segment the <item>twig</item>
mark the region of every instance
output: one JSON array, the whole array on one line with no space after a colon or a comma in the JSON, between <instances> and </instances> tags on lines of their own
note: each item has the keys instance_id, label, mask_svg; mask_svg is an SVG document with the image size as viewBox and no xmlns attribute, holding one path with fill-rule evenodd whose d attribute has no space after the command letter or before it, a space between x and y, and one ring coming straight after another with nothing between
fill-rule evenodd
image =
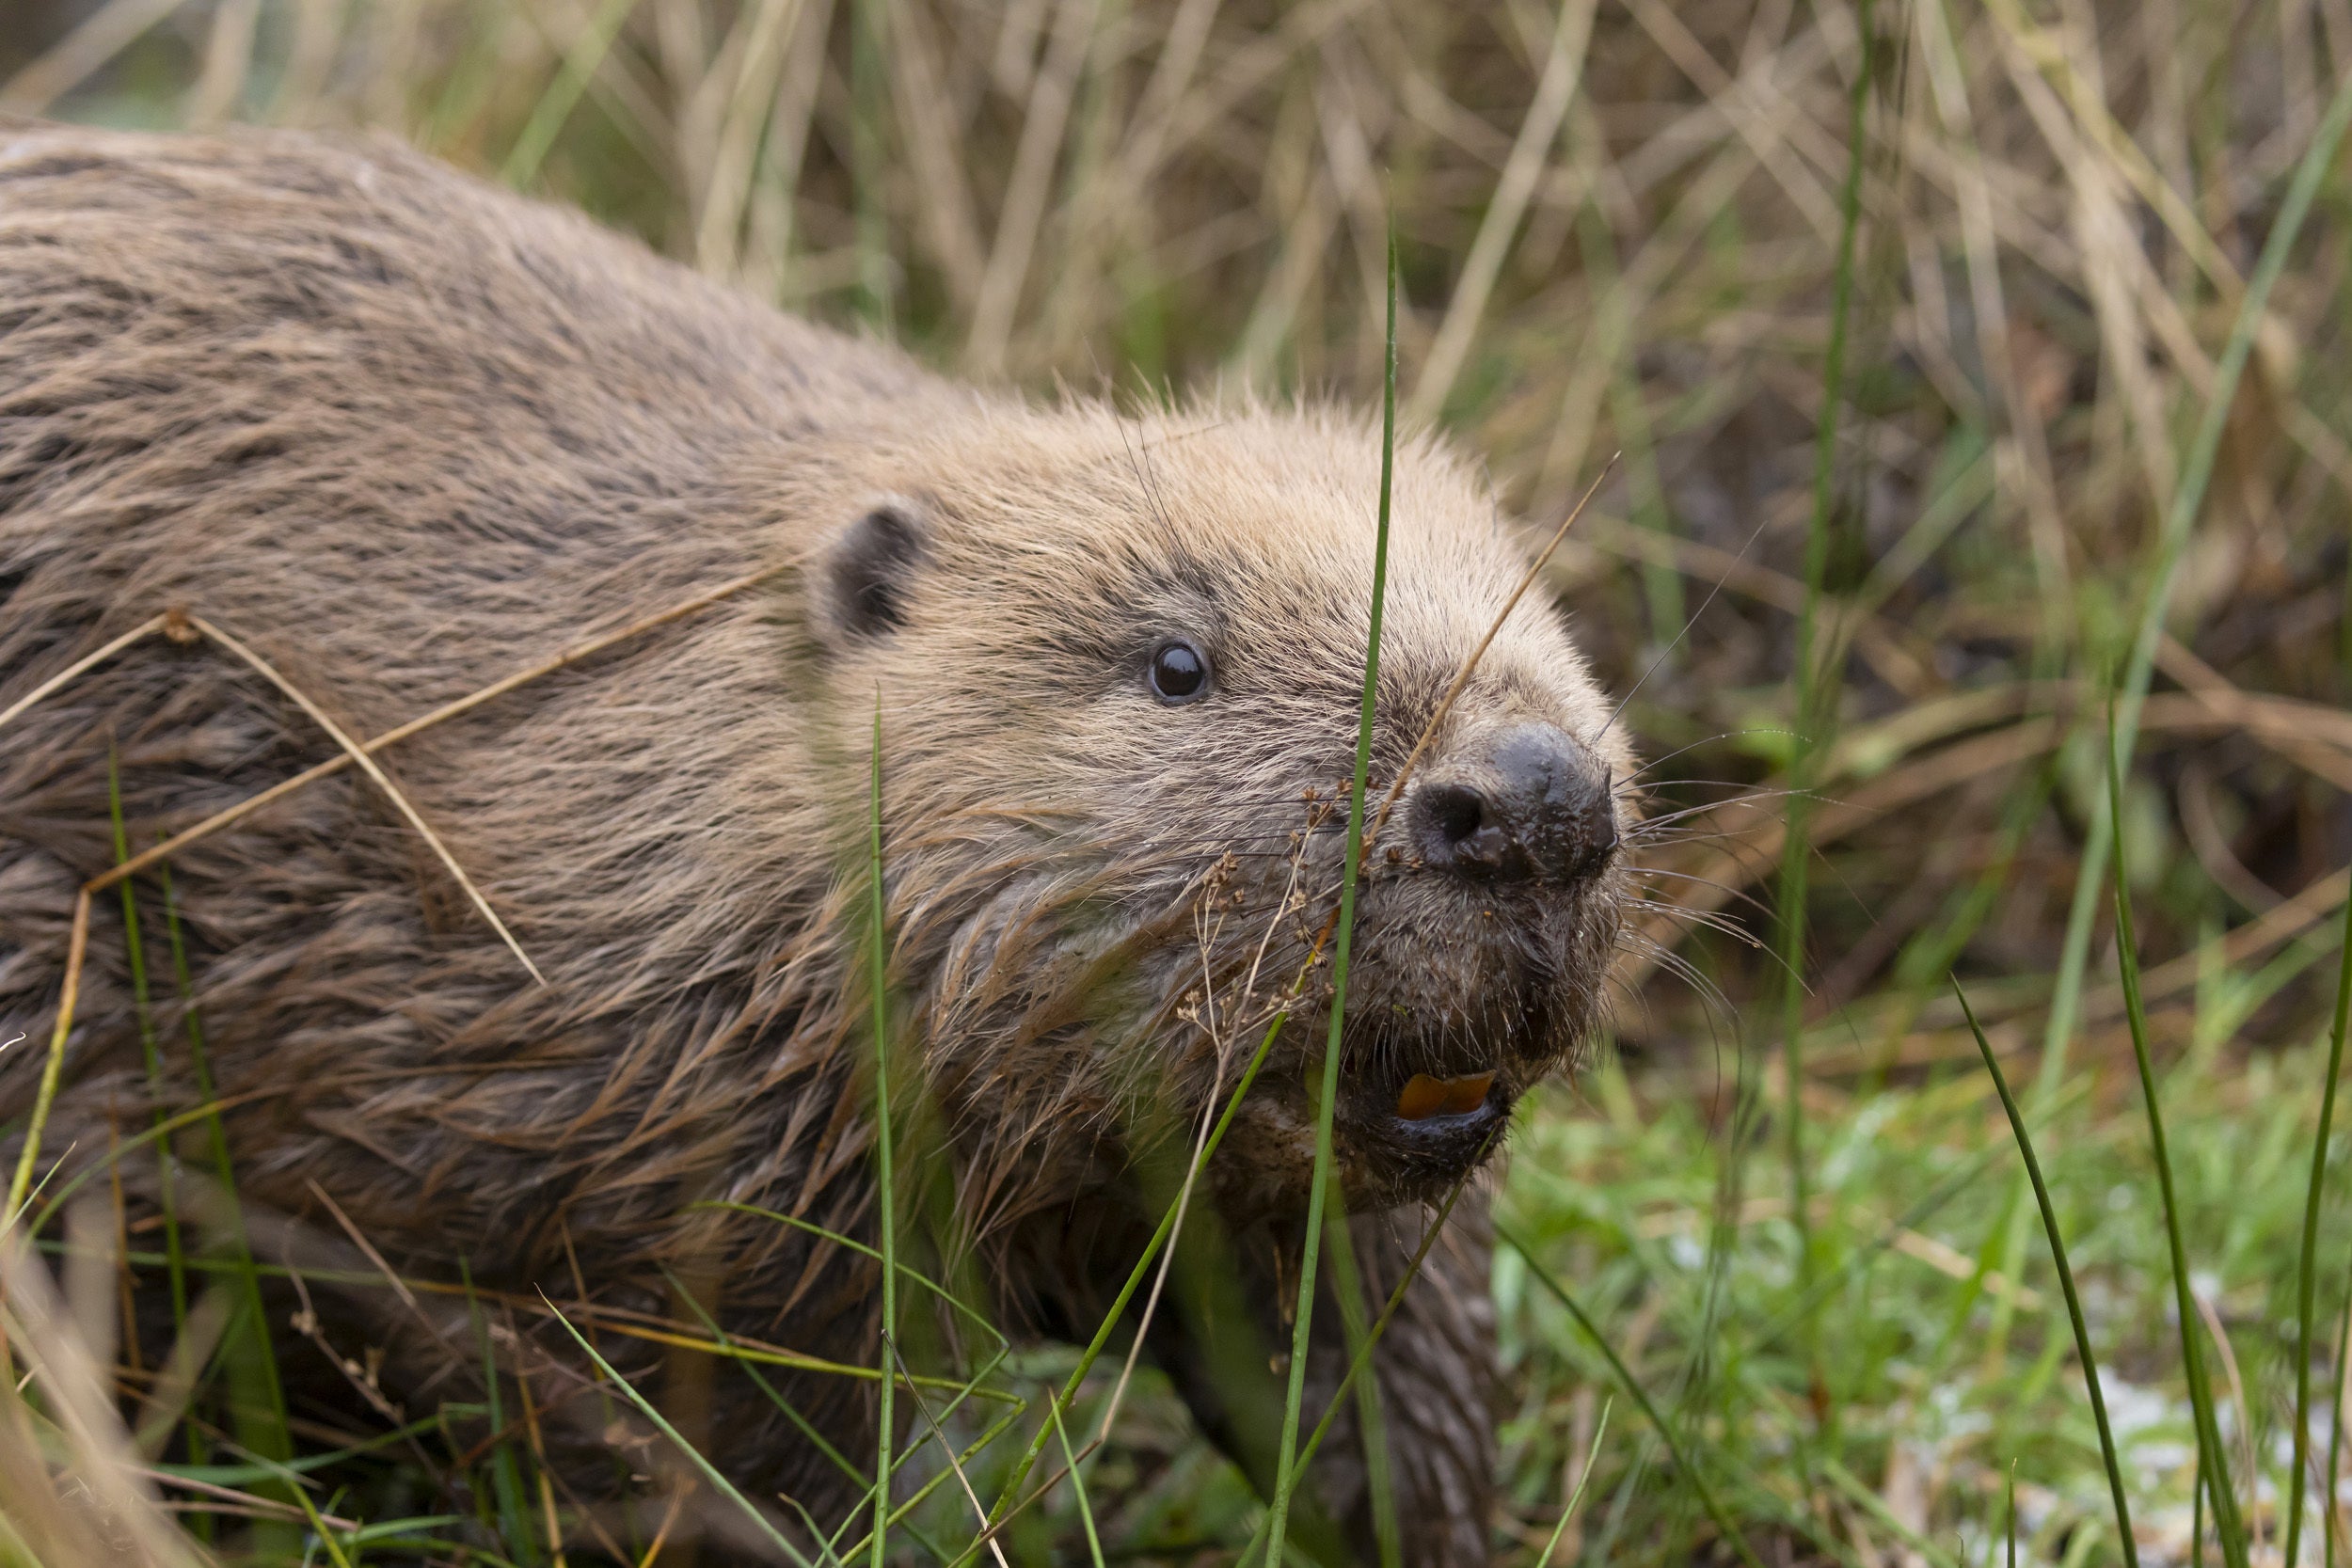
<instances>
[{"instance_id":1,"label":"twig","mask_svg":"<svg viewBox=\"0 0 2352 1568\"><path fill-rule=\"evenodd\" d=\"M750 574L608 633L566 649L549 659L505 677L363 742L358 750L369 755L630 639L732 597L788 568L780 564ZM310 784L351 768L355 758L347 751L243 800L117 865L91 883L97 892L180 852L189 846ZM94 663L102 655L94 655L83 664Z\"/></svg>"},{"instance_id":2,"label":"twig","mask_svg":"<svg viewBox=\"0 0 2352 1568\"><path fill-rule=\"evenodd\" d=\"M230 634L201 617L189 616L189 624L264 676L318 724L389 798L396 808L426 842L480 912L532 975L543 987L546 979L437 833L362 747L314 702L265 660Z\"/></svg>"},{"instance_id":3,"label":"twig","mask_svg":"<svg viewBox=\"0 0 2352 1568\"><path fill-rule=\"evenodd\" d=\"M1365 848L1377 837L1419 761L1479 665L1486 652L1529 588L1533 585L1623 454L1617 451L1611 456L1533 562L1449 686L1392 782L1364 838Z\"/></svg>"},{"instance_id":4,"label":"twig","mask_svg":"<svg viewBox=\"0 0 2352 1568\"><path fill-rule=\"evenodd\" d=\"M918 1391L913 1389L911 1370L892 1337L885 1333L884 1341L902 1376L910 1379L910 1393L918 1411L937 1440L959 1484L964 1492L977 1520L985 1530L987 1524L987 1510L977 1497L949 1440ZM988 1547L1001 1568L1010 1568L994 1535L987 1537ZM886 1497L889 1479L885 1476L877 1485Z\"/></svg>"},{"instance_id":5,"label":"twig","mask_svg":"<svg viewBox=\"0 0 2352 1568\"><path fill-rule=\"evenodd\" d=\"M0 728L4 728L16 718L80 675L146 637L164 629L168 618L167 613L159 613L72 664L0 712Z\"/></svg>"}]
</instances>

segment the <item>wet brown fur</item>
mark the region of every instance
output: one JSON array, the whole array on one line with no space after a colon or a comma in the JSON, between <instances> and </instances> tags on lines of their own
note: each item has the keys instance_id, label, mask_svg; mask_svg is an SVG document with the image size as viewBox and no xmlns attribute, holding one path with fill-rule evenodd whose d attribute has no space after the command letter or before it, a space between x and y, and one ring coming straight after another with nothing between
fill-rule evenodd
<instances>
[{"instance_id":1,"label":"wet brown fur","mask_svg":"<svg viewBox=\"0 0 2352 1568\"><path fill-rule=\"evenodd\" d=\"M389 144L262 135L197 140L0 124L0 706L158 609L186 608L252 644L355 735L373 735L581 641L753 570L780 568L769 584L397 745L380 759L548 974L536 988L373 787L346 771L197 847L171 872L246 1202L333 1239L315 1183L404 1271L575 1299L574 1268L606 1306L676 1314L670 1275L703 1284L731 1333L870 1365L873 1274L844 1251L697 1200L752 1203L864 1235L872 1222L858 920L866 758L879 702L893 962L918 1102L946 1149L953 1253L979 1259L1007 1322L1083 1334L1149 1232L1136 1162L1180 1150L1216 1085L1230 1085L1330 908L1341 841L1328 801L1347 778L1368 612L1378 436L1354 415L1239 405L1126 419L1089 400L1041 407L938 380L895 351L776 315L564 214L481 186ZM114 863L106 779L114 756L135 848L331 754L314 724L215 649L150 641L0 732L0 1034L47 1037L75 886ZM1375 847L1351 998L1350 1082L1475 1068L1502 1038L1509 1092L1567 1060L1590 1016L1616 921L1613 887L1561 908L1462 899ZM1471 471L1437 444L1400 450L1375 789L1394 770L1524 567L1522 550ZM1471 1213L1409 1296L1381 1370L1417 1561L1483 1561L1489 1462L1484 1249ZM1215 1173L1214 1216L1251 1270L1293 1248L1312 1141L1305 1087L1324 1036L1312 983ZM1623 767L1601 700L1554 616L1530 599L1505 625L1423 769L1441 777L1492 727L1530 716L1563 726ZM51 1150L84 1163L149 1103L120 919L103 898ZM831 1522L844 1483L756 1395L720 1392L708 1418L716 1452L757 1494L789 1493ZM1441 1183L1386 1163L1342 1120L1342 1156L1370 1273L1392 1278ZM138 882L168 1099L197 1100L162 941L160 884ZM1141 683L1154 641L1175 633L1212 651L1213 697L1164 708ZM778 1373L779 1387L857 1453L866 1385ZM1174 1307L1159 1347L1214 1429L1228 1417ZM0 1114L28 1106L37 1050L0 1059ZM1333 1507L1358 1512L1361 1469L1342 1455L1324 1478ZM871 551L878 512L905 526L903 560ZM396 1373L420 1388L437 1373L421 1349Z\"/></svg>"}]
</instances>

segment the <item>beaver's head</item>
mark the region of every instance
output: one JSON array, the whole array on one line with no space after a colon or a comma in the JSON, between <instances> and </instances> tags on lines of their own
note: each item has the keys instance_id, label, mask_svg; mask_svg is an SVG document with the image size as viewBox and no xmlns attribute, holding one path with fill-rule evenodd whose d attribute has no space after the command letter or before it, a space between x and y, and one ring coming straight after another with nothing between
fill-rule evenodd
<instances>
[{"instance_id":1,"label":"beaver's head","mask_svg":"<svg viewBox=\"0 0 2352 1568\"><path fill-rule=\"evenodd\" d=\"M961 410L887 461L884 483L849 506L807 585L843 753L862 763L879 691L896 980L916 1000L931 1084L1007 1189L1053 1190L1158 1107L1187 1132L1220 1085L1229 1093L1277 1012L1289 1012L1218 1174L1227 1200L1262 1212L1296 1204L1312 1157L1311 1104L1328 1026L1331 943L1372 599L1380 463L1378 434L1339 415L1260 412L1127 424L1102 411ZM1618 852L1628 753L1611 710L1545 594L1531 591L1499 627L1452 705L1441 703L1526 574L1529 554L1480 483L1442 449L1415 441L1398 451L1367 819L1427 730L1428 741L1370 850L1356 909L1337 1124L1341 1167L1358 1202L1428 1196L1491 1152L1519 1094L1572 1058L1596 1012L1625 896Z\"/></svg>"}]
</instances>

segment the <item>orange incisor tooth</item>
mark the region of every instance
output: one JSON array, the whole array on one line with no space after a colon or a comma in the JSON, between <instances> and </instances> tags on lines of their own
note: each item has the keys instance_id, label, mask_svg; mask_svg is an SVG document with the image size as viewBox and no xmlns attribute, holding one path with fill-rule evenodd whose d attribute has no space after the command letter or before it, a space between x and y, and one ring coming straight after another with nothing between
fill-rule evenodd
<instances>
[{"instance_id":1,"label":"orange incisor tooth","mask_svg":"<svg viewBox=\"0 0 2352 1568\"><path fill-rule=\"evenodd\" d=\"M1400 1092L1395 1108L1398 1117L1415 1122L1441 1115L1461 1115L1477 1109L1486 1101L1495 1075L1489 1071L1439 1080L1427 1074L1415 1074Z\"/></svg>"}]
</instances>

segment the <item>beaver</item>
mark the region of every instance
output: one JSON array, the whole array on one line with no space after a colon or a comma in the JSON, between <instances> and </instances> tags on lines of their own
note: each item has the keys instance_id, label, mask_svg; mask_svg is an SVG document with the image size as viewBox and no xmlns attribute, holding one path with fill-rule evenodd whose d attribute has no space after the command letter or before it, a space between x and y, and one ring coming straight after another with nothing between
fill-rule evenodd
<instances>
[{"instance_id":1,"label":"beaver","mask_svg":"<svg viewBox=\"0 0 2352 1568\"><path fill-rule=\"evenodd\" d=\"M1184 1226L1225 1249L1151 1319L1147 1346L1211 1434L1264 1485L1282 1359L1220 1348L1227 1329L1288 1343L1329 1003L1327 958L1370 622L1383 438L1350 411L1230 401L1131 411L1068 391L1050 404L952 382L892 347L780 314L566 212L495 189L385 140L254 132L199 138L12 123L0 145L0 708L160 611L230 633L350 736L372 736L723 582L762 581L384 749L379 766L530 957L534 979L377 783L345 769L189 847L168 867L189 977L137 1001L123 923L101 899L44 1157L87 1166L160 1095L176 1110L203 1098L180 1016L199 1020L237 1192L265 1259L363 1242L371 1268L628 1319L695 1323L822 1361L875 1365L879 1268L854 1246L878 1237L865 850L873 765L897 1086L937 1158L896 1157L995 1322L1030 1336L1085 1338L1143 1253L1186 1154L1271 1024L1276 1039ZM1370 768L1375 799L1429 738L1361 872L1333 1137L1361 1286L1375 1305L1403 1275L1436 1204L1493 1156L1518 1096L1572 1059L1594 1026L1624 903L1625 742L1560 614L1520 587L1527 544L1467 459L1421 436L1399 442ZM77 886L141 847L336 753L315 718L210 639L151 637L89 670L0 731L0 1034L33 1037L0 1064L0 1106L20 1139L59 994ZM1408 1561L1486 1560L1495 1380L1485 1227L1475 1191L1428 1254L1374 1357ZM608 1335L618 1370L701 1392L690 1434L750 1497L787 1498L829 1528L861 1491L809 1436L871 1457L875 1383L771 1363L765 1391L697 1356ZM560 1326L525 1312L501 1340L580 1496L614 1481L602 1402ZM383 1386L417 1397L484 1368L478 1336L443 1356L381 1283L311 1289L329 1343L387 1347ZM1316 1505L1361 1550L1373 1528L1352 1404L1311 1477ZM1347 1358L1325 1269L1308 1416ZM156 1177L145 1154L118 1162L135 1202ZM166 893L139 878L151 950Z\"/></svg>"}]
</instances>

